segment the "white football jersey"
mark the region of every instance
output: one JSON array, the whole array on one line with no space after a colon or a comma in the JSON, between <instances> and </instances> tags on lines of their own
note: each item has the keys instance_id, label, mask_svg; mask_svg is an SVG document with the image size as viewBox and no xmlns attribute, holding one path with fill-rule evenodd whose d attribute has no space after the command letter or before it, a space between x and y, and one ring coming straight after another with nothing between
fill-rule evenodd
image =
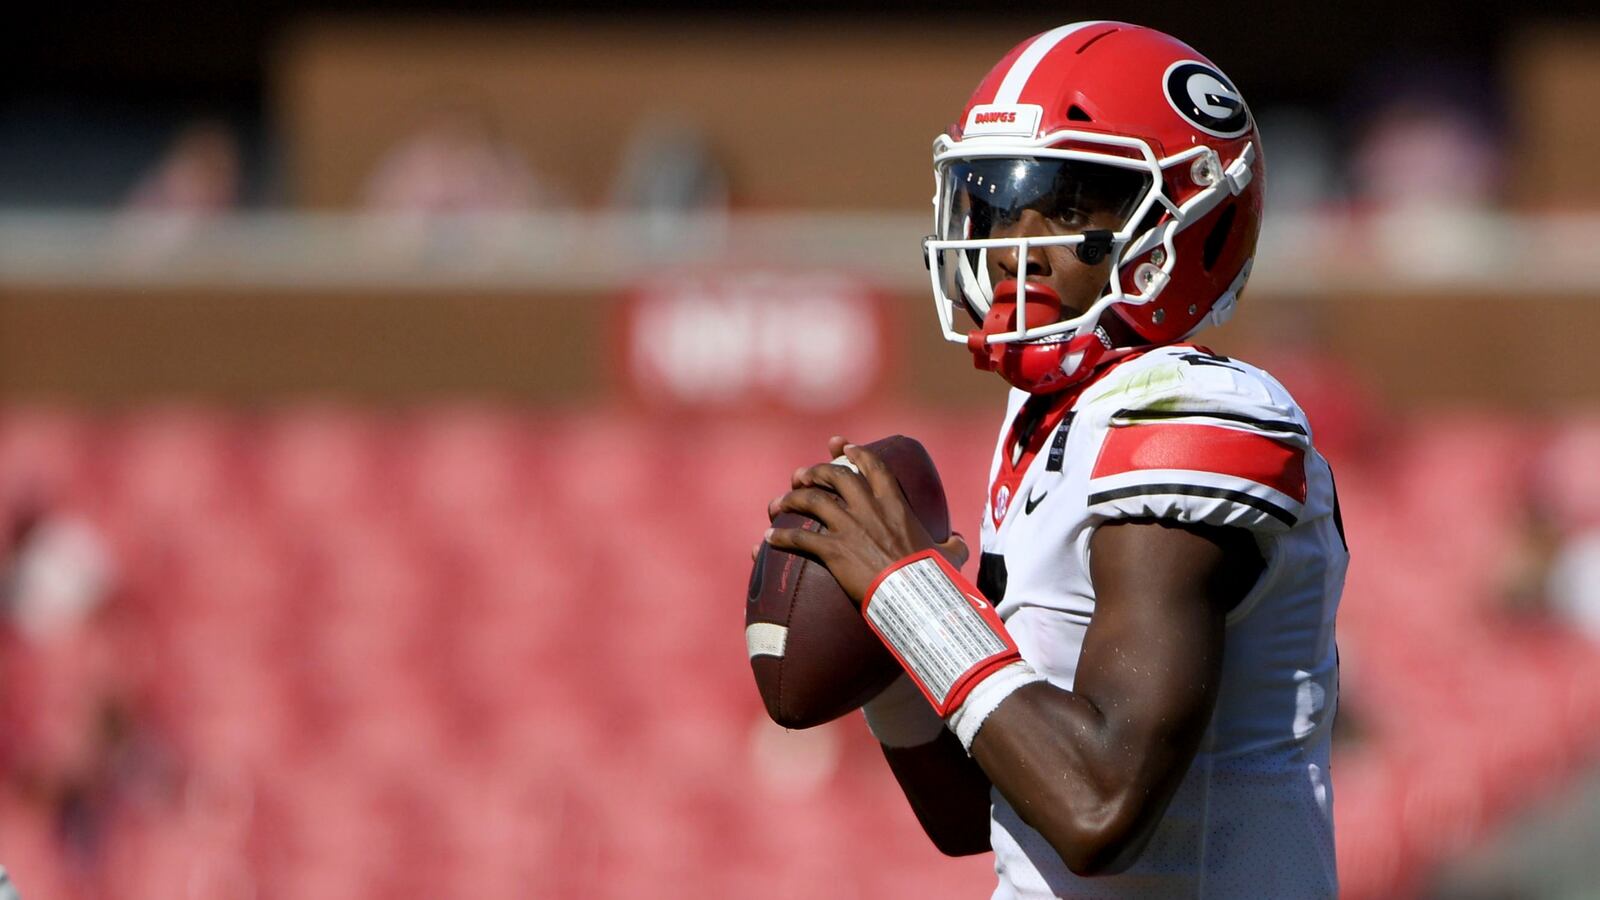
<instances>
[{"instance_id":1,"label":"white football jersey","mask_svg":"<svg viewBox=\"0 0 1600 900\"><path fill-rule=\"evenodd\" d=\"M1251 592L1227 617L1222 677L1213 718L1194 761L1145 851L1126 873L1092 878L1074 876L1046 842L994 791L990 832L999 882L994 898L1331 898L1337 894L1328 747L1339 687L1333 625L1348 560L1331 469L1313 447L1307 419L1287 391L1264 371L1186 344L1158 348L1107 370L1063 411L1030 460L1010 460L1007 437L1029 394L1014 390L993 465L981 537L980 586L996 604L1024 658L1058 688L1071 689L1096 600L1089 574L1089 540L1098 523L1128 517L1153 517L1247 529L1256 537L1266 568Z\"/></svg>"}]
</instances>

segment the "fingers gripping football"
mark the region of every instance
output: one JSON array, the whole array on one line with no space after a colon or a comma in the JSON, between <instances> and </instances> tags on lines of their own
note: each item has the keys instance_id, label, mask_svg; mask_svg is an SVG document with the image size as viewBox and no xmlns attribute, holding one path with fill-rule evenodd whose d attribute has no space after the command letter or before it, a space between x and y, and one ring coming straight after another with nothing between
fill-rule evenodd
<instances>
[{"instance_id":1,"label":"fingers gripping football","mask_svg":"<svg viewBox=\"0 0 1600 900\"><path fill-rule=\"evenodd\" d=\"M796 528L773 528L766 539L776 548L804 553L822 561L854 603L859 604L871 583L884 569L907 556L936 545L912 511L892 473L876 454L862 447L838 442L838 448L857 471L838 464L823 464L795 472L794 489L777 500L769 512L795 512L823 523L826 532L814 532Z\"/></svg>"},{"instance_id":2,"label":"fingers gripping football","mask_svg":"<svg viewBox=\"0 0 1600 900\"><path fill-rule=\"evenodd\" d=\"M777 499L769 511L771 519L784 512L799 513L816 520L831 530L843 527L843 519L848 516L848 511L839 497L820 487L798 487Z\"/></svg>"}]
</instances>

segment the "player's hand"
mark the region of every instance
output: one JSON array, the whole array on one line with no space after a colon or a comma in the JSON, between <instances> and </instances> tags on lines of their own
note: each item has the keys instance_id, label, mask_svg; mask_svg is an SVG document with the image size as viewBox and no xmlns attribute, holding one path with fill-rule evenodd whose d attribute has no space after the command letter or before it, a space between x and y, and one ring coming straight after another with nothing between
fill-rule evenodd
<instances>
[{"instance_id":1,"label":"player's hand","mask_svg":"<svg viewBox=\"0 0 1600 900\"><path fill-rule=\"evenodd\" d=\"M798 513L820 522L827 530L822 533L796 528L771 528L765 540L778 549L803 553L821 561L857 605L880 572L905 557L935 547L957 564L966 560L967 548L956 534L942 545L937 545L912 511L892 473L876 454L836 436L829 443L830 454L847 458L859 470L859 474L842 465L826 463L797 470L792 479L792 490L769 505L770 518L784 512Z\"/></svg>"},{"instance_id":2,"label":"player's hand","mask_svg":"<svg viewBox=\"0 0 1600 900\"><path fill-rule=\"evenodd\" d=\"M970 557L970 549L963 536L958 532L952 531L948 539L934 545L947 560L957 569L962 569ZM844 437L835 436L829 440L829 452L834 459L844 455L844 449L848 442ZM769 503L768 512L770 521L776 518L781 510L780 503L783 498L780 496ZM751 552L752 562L756 559L766 542L764 540L753 545ZM805 470L796 471L796 478Z\"/></svg>"}]
</instances>

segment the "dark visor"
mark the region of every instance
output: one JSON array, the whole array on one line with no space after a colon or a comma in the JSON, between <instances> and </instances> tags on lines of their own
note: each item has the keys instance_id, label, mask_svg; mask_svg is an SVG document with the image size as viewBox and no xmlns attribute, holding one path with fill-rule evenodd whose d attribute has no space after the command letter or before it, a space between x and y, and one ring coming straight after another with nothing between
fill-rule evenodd
<instances>
[{"instance_id":1,"label":"dark visor","mask_svg":"<svg viewBox=\"0 0 1600 900\"><path fill-rule=\"evenodd\" d=\"M1121 230L1151 185L1149 173L1103 164L1044 158L995 158L955 160L944 169L945 210L944 239L983 239L1019 220L1025 211L1032 210L1049 223L1051 234L1072 234L1092 227Z\"/></svg>"}]
</instances>

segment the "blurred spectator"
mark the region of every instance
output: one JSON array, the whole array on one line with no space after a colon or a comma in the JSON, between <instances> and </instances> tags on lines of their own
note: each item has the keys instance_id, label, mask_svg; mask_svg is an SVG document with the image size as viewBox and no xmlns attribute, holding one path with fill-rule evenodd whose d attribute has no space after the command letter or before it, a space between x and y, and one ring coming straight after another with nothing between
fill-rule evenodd
<instances>
[{"instance_id":1,"label":"blurred spectator","mask_svg":"<svg viewBox=\"0 0 1600 900\"><path fill-rule=\"evenodd\" d=\"M371 210L387 213L441 214L521 211L550 204L553 198L547 188L540 184L518 150L506 140L487 113L462 105L442 105L431 109L411 132L400 140L380 161L365 187L365 205Z\"/></svg>"},{"instance_id":2,"label":"blurred spectator","mask_svg":"<svg viewBox=\"0 0 1600 900\"><path fill-rule=\"evenodd\" d=\"M1352 179L1358 201L1375 211L1420 210L1480 210L1492 207L1499 199L1501 174L1500 149L1492 132L1468 111L1443 100L1401 96L1375 114L1352 158Z\"/></svg>"},{"instance_id":3,"label":"blurred spectator","mask_svg":"<svg viewBox=\"0 0 1600 900\"><path fill-rule=\"evenodd\" d=\"M729 204L729 186L727 174L703 133L679 117L659 115L647 119L638 126L624 149L616 178L611 189L611 204L618 209L649 213L676 213L725 210Z\"/></svg>"},{"instance_id":4,"label":"blurred spectator","mask_svg":"<svg viewBox=\"0 0 1600 900\"><path fill-rule=\"evenodd\" d=\"M207 120L191 123L179 133L155 167L141 178L128 197L127 209L118 234L120 255L124 265L141 272L160 267L179 254L193 249L211 220L236 208L241 192L241 165L239 144L233 132L222 122Z\"/></svg>"},{"instance_id":5,"label":"blurred spectator","mask_svg":"<svg viewBox=\"0 0 1600 900\"><path fill-rule=\"evenodd\" d=\"M1350 189L1355 211L1369 219L1358 253L1384 262L1393 275L1410 280L1428 281L1469 279L1503 264L1496 251L1502 244L1498 223L1491 214L1501 198L1504 170L1503 153L1489 92L1479 72L1442 65L1412 66L1401 72L1380 71L1366 90L1378 100L1369 103L1350 161Z\"/></svg>"},{"instance_id":6,"label":"blurred spectator","mask_svg":"<svg viewBox=\"0 0 1600 900\"><path fill-rule=\"evenodd\" d=\"M28 640L45 641L81 626L105 600L113 577L110 553L98 533L86 522L41 510L38 499L28 498L18 504L10 530L11 552L5 562L0 586L10 622Z\"/></svg>"},{"instance_id":7,"label":"blurred spectator","mask_svg":"<svg viewBox=\"0 0 1600 900\"><path fill-rule=\"evenodd\" d=\"M1477 210L1495 207L1502 195L1504 167L1496 102L1486 74L1476 69L1440 62L1411 62L1399 66L1377 67L1367 82L1357 88L1353 105L1358 108L1359 136L1350 161L1351 188L1356 201L1364 208L1378 212L1405 210Z\"/></svg>"},{"instance_id":8,"label":"blurred spectator","mask_svg":"<svg viewBox=\"0 0 1600 900\"><path fill-rule=\"evenodd\" d=\"M1319 212L1339 194L1337 154L1328 126L1322 118L1306 109L1294 107L1279 107L1264 111L1257 117L1264 147L1272 172L1266 199L1268 216Z\"/></svg>"},{"instance_id":9,"label":"blurred spectator","mask_svg":"<svg viewBox=\"0 0 1600 900\"><path fill-rule=\"evenodd\" d=\"M1565 621L1594 641L1600 644L1600 528L1579 532L1563 541L1557 549L1550 564L1547 585L1550 608Z\"/></svg>"},{"instance_id":10,"label":"blurred spectator","mask_svg":"<svg viewBox=\"0 0 1600 900\"><path fill-rule=\"evenodd\" d=\"M1508 610L1526 615L1549 616L1600 643L1600 474L1593 462L1600 457L1600 424L1568 423L1545 440L1524 479L1520 529L1506 564L1503 591Z\"/></svg>"},{"instance_id":11,"label":"blurred spectator","mask_svg":"<svg viewBox=\"0 0 1600 900\"><path fill-rule=\"evenodd\" d=\"M240 149L236 135L224 124L213 119L191 123L181 131L153 169L142 177L129 196L128 207L138 212L178 213L198 216L228 211L236 206L240 199L241 171Z\"/></svg>"},{"instance_id":12,"label":"blurred spectator","mask_svg":"<svg viewBox=\"0 0 1600 900\"><path fill-rule=\"evenodd\" d=\"M109 547L90 523L49 508L37 495L17 497L0 514L6 516L5 540L0 545L0 726L0 803L12 811L12 822L31 821L54 842L71 881L83 896L115 896L116 891L101 883L109 835L118 819L167 808L175 795L170 754L136 712L134 693L137 673L123 649L129 636L120 631L108 605L116 579Z\"/></svg>"},{"instance_id":13,"label":"blurred spectator","mask_svg":"<svg viewBox=\"0 0 1600 900\"><path fill-rule=\"evenodd\" d=\"M377 252L389 256L393 265L475 272L494 269L501 260L525 252L524 235L496 218L496 214L514 214L558 204L557 194L539 181L517 148L505 138L488 112L455 103L432 107L412 130L382 158L366 183L363 202L366 210L381 214L371 233Z\"/></svg>"},{"instance_id":14,"label":"blurred spectator","mask_svg":"<svg viewBox=\"0 0 1600 900\"><path fill-rule=\"evenodd\" d=\"M1502 565L1501 588L1502 602L1506 612L1520 618L1539 618L1549 613L1548 588L1553 563L1562 545L1562 534L1553 517L1533 491L1523 496L1519 520L1513 523L1515 529Z\"/></svg>"},{"instance_id":15,"label":"blurred spectator","mask_svg":"<svg viewBox=\"0 0 1600 900\"><path fill-rule=\"evenodd\" d=\"M727 239L725 214L730 206L729 180L722 163L702 131L687 118L658 112L638 124L625 146L609 193L612 208L628 214L628 221L639 230L651 247L676 259L700 253L715 253ZM695 227L686 228L683 216L696 216Z\"/></svg>"}]
</instances>

